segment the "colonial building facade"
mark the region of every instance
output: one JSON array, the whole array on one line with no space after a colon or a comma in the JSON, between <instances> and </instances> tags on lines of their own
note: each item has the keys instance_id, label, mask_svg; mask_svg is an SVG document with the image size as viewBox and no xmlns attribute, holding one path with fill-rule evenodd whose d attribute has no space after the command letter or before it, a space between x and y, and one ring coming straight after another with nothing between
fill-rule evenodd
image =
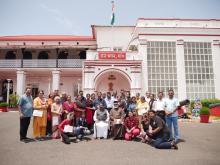
<instances>
[{"instance_id":1,"label":"colonial building facade","mask_svg":"<svg viewBox=\"0 0 220 165\"><path fill-rule=\"evenodd\" d=\"M95 91L109 92L117 91L119 94L121 90L131 91L133 96L138 92L144 95L147 90L154 93L161 91L167 92L168 88L174 88L176 95L179 99L214 98L220 98L220 76L219 72L220 68L220 20L212 19L155 19L139 18L135 26L104 26L92 25L92 36L22 36L0 36L0 94L4 99L7 97L8 85L10 89L9 93L17 92L21 96L27 86L31 87L33 95L36 95L37 90L42 89L48 94L57 88L61 93L65 92L73 96L81 89L86 93L92 93Z\"/></svg>"}]
</instances>

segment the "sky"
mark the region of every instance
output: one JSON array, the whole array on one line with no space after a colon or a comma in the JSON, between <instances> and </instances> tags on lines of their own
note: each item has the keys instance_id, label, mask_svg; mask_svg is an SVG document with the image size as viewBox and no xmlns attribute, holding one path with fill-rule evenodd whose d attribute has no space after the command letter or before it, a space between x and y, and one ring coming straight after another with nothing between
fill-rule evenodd
<instances>
[{"instance_id":1,"label":"sky","mask_svg":"<svg viewBox=\"0 0 220 165\"><path fill-rule=\"evenodd\" d=\"M0 0L0 36L17 35L81 35L92 36L91 25L110 25L111 12L111 0ZM138 18L197 18L220 19L220 0L115 0L115 14L116 18L115 25L135 25Z\"/></svg>"}]
</instances>

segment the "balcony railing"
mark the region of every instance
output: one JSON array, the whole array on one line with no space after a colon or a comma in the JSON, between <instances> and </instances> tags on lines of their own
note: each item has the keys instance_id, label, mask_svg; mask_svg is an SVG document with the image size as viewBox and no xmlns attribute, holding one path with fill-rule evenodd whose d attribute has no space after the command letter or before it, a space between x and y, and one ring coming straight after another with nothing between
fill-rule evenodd
<instances>
[{"instance_id":1,"label":"balcony railing","mask_svg":"<svg viewBox=\"0 0 220 165\"><path fill-rule=\"evenodd\" d=\"M36 59L26 60L18 59L16 60L0 60L0 68L82 68L82 61L85 61L81 59L46 59L48 60L40 59Z\"/></svg>"}]
</instances>

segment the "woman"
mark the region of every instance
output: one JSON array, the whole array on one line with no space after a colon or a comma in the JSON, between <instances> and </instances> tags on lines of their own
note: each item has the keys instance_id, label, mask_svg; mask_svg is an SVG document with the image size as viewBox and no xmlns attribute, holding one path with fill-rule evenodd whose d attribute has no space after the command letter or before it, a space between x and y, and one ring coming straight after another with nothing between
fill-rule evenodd
<instances>
[{"instance_id":1,"label":"woman","mask_svg":"<svg viewBox=\"0 0 220 165\"><path fill-rule=\"evenodd\" d=\"M134 116L132 112L131 111L128 113L128 117L125 120L125 127L126 131L125 136L125 140L129 141L132 140L132 139L140 134L140 131L138 127L139 123L138 118Z\"/></svg>"},{"instance_id":2,"label":"woman","mask_svg":"<svg viewBox=\"0 0 220 165\"><path fill-rule=\"evenodd\" d=\"M38 97L34 99L34 109L35 113L37 111L41 113L43 115L34 116L33 121L33 131L34 137L38 140L43 140L42 138L46 136L46 132L47 116L47 110L48 104L45 98L44 97L44 91L42 90L40 90L38 94Z\"/></svg>"},{"instance_id":3,"label":"woman","mask_svg":"<svg viewBox=\"0 0 220 165\"><path fill-rule=\"evenodd\" d=\"M91 131L93 123L93 117L95 110L95 108L93 106L93 100L91 100L90 95L91 94L86 94L86 118L88 126L88 127Z\"/></svg>"},{"instance_id":4,"label":"woman","mask_svg":"<svg viewBox=\"0 0 220 165\"><path fill-rule=\"evenodd\" d=\"M131 101L128 106L127 111L130 112L131 110L131 112L135 111L137 106L136 101L136 97L133 96L131 99Z\"/></svg>"},{"instance_id":5,"label":"woman","mask_svg":"<svg viewBox=\"0 0 220 165\"><path fill-rule=\"evenodd\" d=\"M146 97L142 96L139 103L138 102L137 108L137 112L139 120L139 127L141 124L142 117L144 113L148 112L149 108L149 106L147 102L146 103L145 98Z\"/></svg>"},{"instance_id":6,"label":"woman","mask_svg":"<svg viewBox=\"0 0 220 165\"><path fill-rule=\"evenodd\" d=\"M47 116L47 123L46 130L46 134L49 138L52 134L52 118L51 107L54 101L54 94L52 93L50 93L48 97L48 101Z\"/></svg>"},{"instance_id":7,"label":"woman","mask_svg":"<svg viewBox=\"0 0 220 165\"><path fill-rule=\"evenodd\" d=\"M63 119L66 119L68 113L70 113L74 111L74 104L71 99L71 97L69 94L67 97L67 102L66 100L63 104L63 115L62 113Z\"/></svg>"},{"instance_id":8,"label":"woman","mask_svg":"<svg viewBox=\"0 0 220 165\"><path fill-rule=\"evenodd\" d=\"M52 115L52 133L53 131L52 137L55 139L60 138L60 133L58 127L61 121L61 117L63 110L60 98L59 96L56 96L54 100L55 101L52 105L51 109Z\"/></svg>"}]
</instances>

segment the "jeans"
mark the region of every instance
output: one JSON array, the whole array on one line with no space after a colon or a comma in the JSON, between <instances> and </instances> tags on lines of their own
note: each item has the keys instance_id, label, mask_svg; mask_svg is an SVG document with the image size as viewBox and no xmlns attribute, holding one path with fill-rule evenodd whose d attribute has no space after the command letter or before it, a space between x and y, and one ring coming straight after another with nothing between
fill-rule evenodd
<instances>
[{"instance_id":1,"label":"jeans","mask_svg":"<svg viewBox=\"0 0 220 165\"><path fill-rule=\"evenodd\" d=\"M171 143L169 142L167 142L167 140L160 137L158 137L157 139L156 137L154 144L155 148L162 149L171 149Z\"/></svg>"},{"instance_id":2,"label":"jeans","mask_svg":"<svg viewBox=\"0 0 220 165\"><path fill-rule=\"evenodd\" d=\"M27 135L27 131L29 126L31 117L20 117L20 140L25 139Z\"/></svg>"},{"instance_id":3,"label":"jeans","mask_svg":"<svg viewBox=\"0 0 220 165\"><path fill-rule=\"evenodd\" d=\"M173 139L172 126L174 129L174 139L176 142L179 138L178 123L178 117L173 117L167 116L166 118L166 122L168 127L170 131L170 139Z\"/></svg>"}]
</instances>

